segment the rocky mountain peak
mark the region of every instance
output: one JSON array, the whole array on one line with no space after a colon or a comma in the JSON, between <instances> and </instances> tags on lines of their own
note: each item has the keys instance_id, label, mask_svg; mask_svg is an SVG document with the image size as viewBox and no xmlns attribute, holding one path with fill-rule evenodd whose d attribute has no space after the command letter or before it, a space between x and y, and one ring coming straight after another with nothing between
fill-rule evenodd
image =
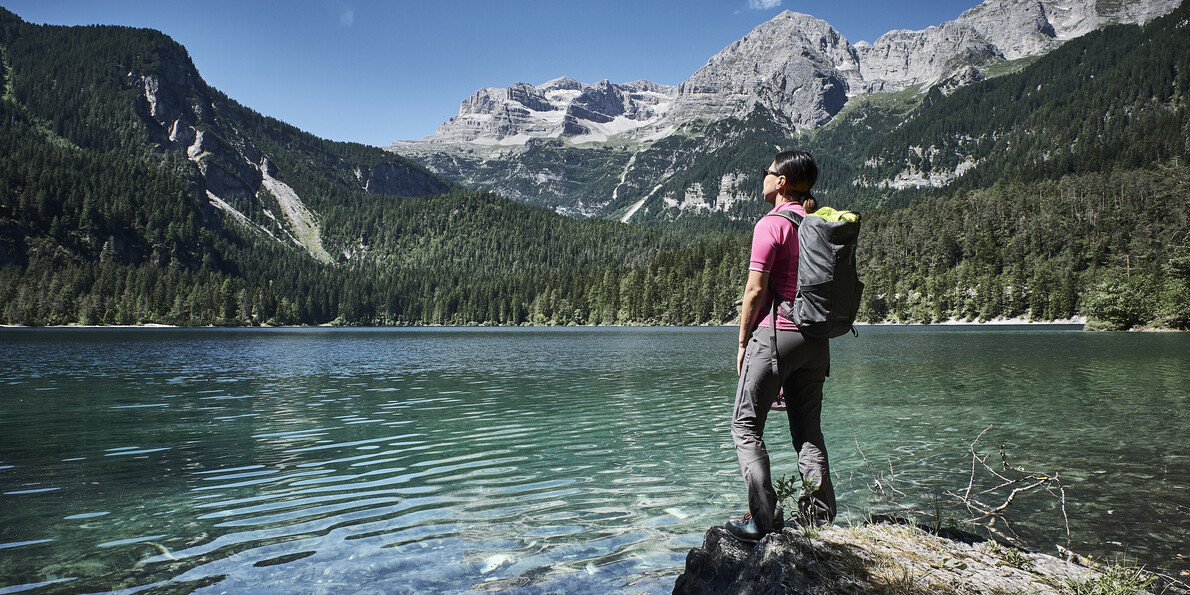
<instances>
[{"instance_id":1,"label":"rocky mountain peak","mask_svg":"<svg viewBox=\"0 0 1190 595\"><path fill-rule=\"evenodd\" d=\"M642 93L647 92L663 94L670 93L674 87L659 84L646 80L639 80L619 85L623 88L634 93Z\"/></svg>"},{"instance_id":2,"label":"rocky mountain peak","mask_svg":"<svg viewBox=\"0 0 1190 595\"><path fill-rule=\"evenodd\" d=\"M827 122L845 104L849 82L860 70L857 55L844 36L826 22L809 15L785 11L718 53L702 68L678 88L678 104L674 112L679 119L693 119L700 115L720 117L745 113L758 103L788 118L793 125L811 127Z\"/></svg>"},{"instance_id":3,"label":"rocky mountain peak","mask_svg":"<svg viewBox=\"0 0 1190 595\"><path fill-rule=\"evenodd\" d=\"M771 36L775 41L792 40L801 45L812 47L843 63L854 59L849 50L850 45L841 33L824 20L805 14L786 10L755 29L752 34L758 37Z\"/></svg>"},{"instance_id":4,"label":"rocky mountain peak","mask_svg":"<svg viewBox=\"0 0 1190 595\"><path fill-rule=\"evenodd\" d=\"M561 90L577 90L581 91L585 85L578 81L566 76L553 79L542 84L539 88L544 91Z\"/></svg>"}]
</instances>

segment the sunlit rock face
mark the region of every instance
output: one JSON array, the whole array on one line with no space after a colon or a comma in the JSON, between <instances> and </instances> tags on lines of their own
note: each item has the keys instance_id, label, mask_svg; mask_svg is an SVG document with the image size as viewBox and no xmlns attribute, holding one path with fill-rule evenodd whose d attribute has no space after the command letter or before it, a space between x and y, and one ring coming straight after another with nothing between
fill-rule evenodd
<instances>
[{"instance_id":1,"label":"sunlit rock face","mask_svg":"<svg viewBox=\"0 0 1190 595\"><path fill-rule=\"evenodd\" d=\"M451 143L464 142L486 145L519 145L536 138L599 136L590 140L606 140L608 136L650 128L659 123L672 105L675 88L646 81L618 84L605 80L593 85L585 84L563 76L536 86L521 82L506 88L483 88L461 104L458 115L438 128L436 134L422 141L436 143Z\"/></svg>"},{"instance_id":2,"label":"sunlit rock face","mask_svg":"<svg viewBox=\"0 0 1190 595\"><path fill-rule=\"evenodd\" d=\"M746 36L720 52L678 88L678 101L672 117L680 123L701 118L715 118L746 113L758 103L784 116L795 126L813 127L826 122L846 103L849 88L859 82L859 61L854 49L841 34L826 22L807 15L786 11L755 29Z\"/></svg>"},{"instance_id":3,"label":"sunlit rock face","mask_svg":"<svg viewBox=\"0 0 1190 595\"><path fill-rule=\"evenodd\" d=\"M866 92L894 91L920 84L930 84L952 77L960 70L972 64L978 65L993 60L1012 60L1046 53L1066 41L1108 24L1144 22L1172 11L1180 3L1175 0L1146 0L1135 2L1105 2L1093 0L990 0L963 13L959 18L919 31L893 30L871 43L856 43Z\"/></svg>"},{"instance_id":4,"label":"sunlit rock face","mask_svg":"<svg viewBox=\"0 0 1190 595\"><path fill-rule=\"evenodd\" d=\"M785 11L716 54L687 80L674 87L644 81L622 84L603 81L590 86L565 76L539 85L520 82L505 88L483 88L461 103L459 114L421 142L444 144L519 145L535 138L559 138L581 142L598 142L621 134L630 139L656 140L694 121L745 115L759 104L784 118L792 128L812 128L825 123L841 110L850 95L896 91L946 82L949 87L983 80L982 69L992 63L1046 53L1066 41L1108 24L1144 22L1167 13L1177 7L1179 0L989 0L953 20L920 31L892 30L873 42L861 41L853 44L827 22L805 14Z\"/></svg>"}]
</instances>

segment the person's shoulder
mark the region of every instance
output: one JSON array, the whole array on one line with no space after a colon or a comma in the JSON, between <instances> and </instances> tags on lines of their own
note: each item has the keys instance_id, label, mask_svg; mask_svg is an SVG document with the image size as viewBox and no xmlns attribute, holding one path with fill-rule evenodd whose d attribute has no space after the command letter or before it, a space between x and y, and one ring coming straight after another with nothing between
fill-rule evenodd
<instances>
[{"instance_id":1,"label":"person's shoulder","mask_svg":"<svg viewBox=\"0 0 1190 595\"><path fill-rule=\"evenodd\" d=\"M768 231L776 229L780 226L782 221L786 221L783 217L776 215L776 211L772 210L767 213L756 222L754 228L755 232Z\"/></svg>"}]
</instances>

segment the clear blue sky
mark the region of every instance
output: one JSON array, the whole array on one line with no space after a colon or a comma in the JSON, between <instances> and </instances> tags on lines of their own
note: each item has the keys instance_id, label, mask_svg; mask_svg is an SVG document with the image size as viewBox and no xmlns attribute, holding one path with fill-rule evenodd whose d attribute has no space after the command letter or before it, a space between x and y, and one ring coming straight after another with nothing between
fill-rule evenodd
<instances>
[{"instance_id":1,"label":"clear blue sky","mask_svg":"<svg viewBox=\"0 0 1190 595\"><path fill-rule=\"evenodd\" d=\"M979 0L837 0L831 3L802 0L603 0L596 2L525 0L295 0L291 1L223 0L0 0L0 4L30 23L64 25L108 24L157 29L185 46L204 79L240 103L325 138L385 146L396 140L416 139L433 133L437 126L457 114L459 103L482 87L504 87L520 81L536 84L564 75L590 84L603 79L619 82L647 79L664 84L682 83L717 52L785 9L810 14L833 24L850 42L872 41L891 29L921 29L955 18Z\"/></svg>"}]
</instances>

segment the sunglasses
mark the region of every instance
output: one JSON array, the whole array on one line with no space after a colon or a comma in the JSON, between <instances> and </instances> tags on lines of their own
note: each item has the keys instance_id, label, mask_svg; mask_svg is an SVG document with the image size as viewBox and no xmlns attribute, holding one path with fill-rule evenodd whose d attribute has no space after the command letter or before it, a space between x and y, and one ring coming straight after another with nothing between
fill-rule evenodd
<instances>
[{"instance_id":1,"label":"sunglasses","mask_svg":"<svg viewBox=\"0 0 1190 595\"><path fill-rule=\"evenodd\" d=\"M780 177L783 175L771 170L765 169L764 170L764 176L772 175L773 176Z\"/></svg>"}]
</instances>

